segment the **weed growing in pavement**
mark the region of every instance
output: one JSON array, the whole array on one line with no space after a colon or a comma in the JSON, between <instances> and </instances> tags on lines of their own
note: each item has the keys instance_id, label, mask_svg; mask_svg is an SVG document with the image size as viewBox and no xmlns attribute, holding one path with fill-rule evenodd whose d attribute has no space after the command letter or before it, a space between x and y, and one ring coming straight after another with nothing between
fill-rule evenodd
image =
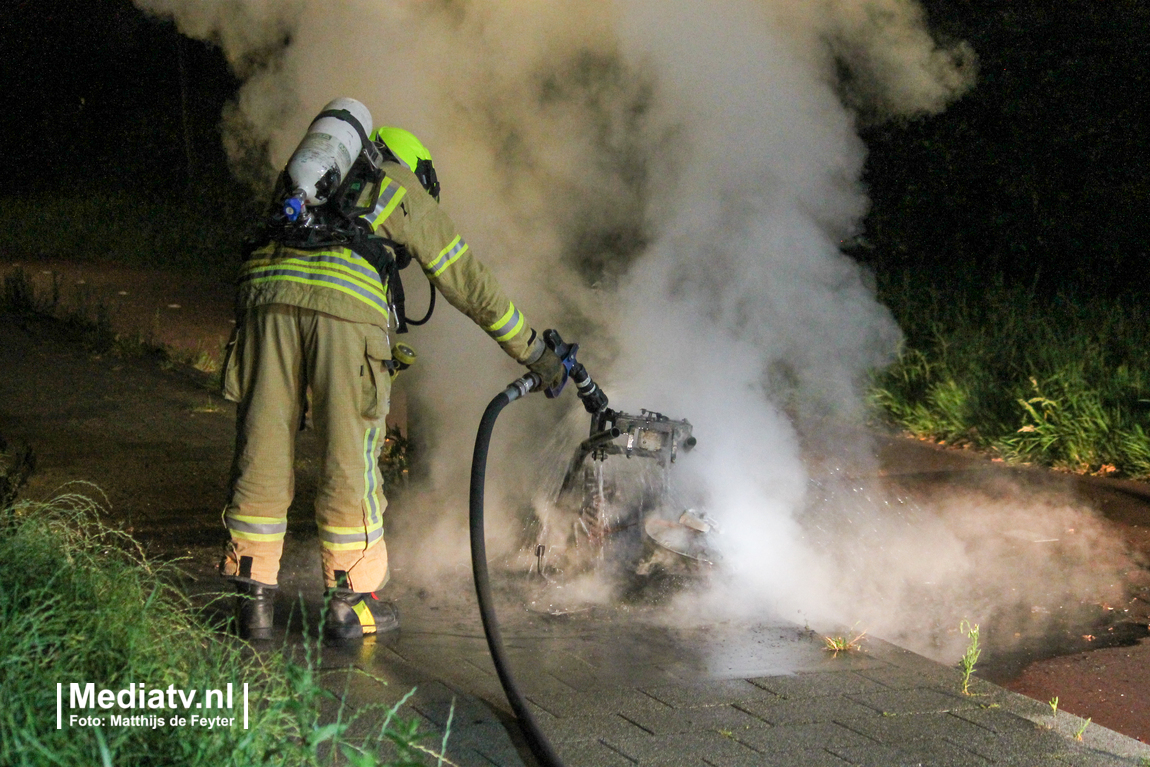
<instances>
[{"instance_id":1,"label":"weed growing in pavement","mask_svg":"<svg viewBox=\"0 0 1150 767\"><path fill-rule=\"evenodd\" d=\"M873 408L883 419L921 438L986 450L1009 462L1036 463L1070 471L1144 478L1150 477L1150 350L1143 341L1150 332L1150 311L1138 303L1113 299L1088 299L1061 294L1048 299L1029 289L984 281L938 289L907 273L902 280L886 279L878 292L906 334L905 345L894 364L875 375L869 394Z\"/></svg>"},{"instance_id":2,"label":"weed growing in pavement","mask_svg":"<svg viewBox=\"0 0 1150 767\"><path fill-rule=\"evenodd\" d=\"M1076 732L1075 735L1075 740L1079 741L1083 741L1083 736L1086 730L1090 724L1093 718L1087 718Z\"/></svg>"},{"instance_id":3,"label":"weed growing in pavement","mask_svg":"<svg viewBox=\"0 0 1150 767\"><path fill-rule=\"evenodd\" d=\"M192 413L205 413L209 414L222 412L225 408L220 404L212 399L211 395L209 394L204 405L202 405L192 408Z\"/></svg>"},{"instance_id":4,"label":"weed growing in pavement","mask_svg":"<svg viewBox=\"0 0 1150 767\"><path fill-rule=\"evenodd\" d=\"M1048 702L1052 710L1052 713L1056 718L1058 709L1059 701L1059 696L1055 696Z\"/></svg>"},{"instance_id":5,"label":"weed growing in pavement","mask_svg":"<svg viewBox=\"0 0 1150 767\"><path fill-rule=\"evenodd\" d=\"M825 647L823 648L831 652L837 657L838 652L844 652L859 651L862 649L861 642L866 635L866 631L862 631L852 636L848 634L835 636L823 636Z\"/></svg>"},{"instance_id":6,"label":"weed growing in pavement","mask_svg":"<svg viewBox=\"0 0 1150 767\"><path fill-rule=\"evenodd\" d=\"M191 352L190 359L188 364L195 369L208 374L217 372L220 368L219 355L214 355L203 347L199 342L196 349Z\"/></svg>"},{"instance_id":7,"label":"weed growing in pavement","mask_svg":"<svg viewBox=\"0 0 1150 767\"><path fill-rule=\"evenodd\" d=\"M316 670L320 664L317 645L307 647L302 663L285 650L255 654L246 644L219 635L199 617L185 597L171 585L174 568L147 560L135 540L97 521L97 503L71 493L45 503L20 502L0 508L0 655L6 664L3 682L4 713L0 718L0 763L18 765L102 764L265 765L309 766L327 762L338 752L354 765L418 764L429 755L434 764L440 754L420 744L416 724L397 715L406 698L393 706L364 707L350 715L342 699L321 686ZM248 730L237 715L229 726L202 727L113 726L104 710L100 725L56 728L56 684L94 684L99 689L117 690L143 682L151 689L174 687L199 690L249 687ZM355 724L374 727L370 735L352 740L346 733ZM169 710L124 711L128 714L170 715Z\"/></svg>"},{"instance_id":8,"label":"weed growing in pavement","mask_svg":"<svg viewBox=\"0 0 1150 767\"><path fill-rule=\"evenodd\" d=\"M212 349L210 345L198 340L194 349L177 349L170 347L164 346L165 358L161 366L168 370L183 365L206 375L201 383L202 387L212 391L219 391L222 383L222 363L226 350L226 345L222 340Z\"/></svg>"},{"instance_id":9,"label":"weed growing in pavement","mask_svg":"<svg viewBox=\"0 0 1150 767\"><path fill-rule=\"evenodd\" d=\"M970 695L969 687L971 676L975 668L981 652L979 644L979 625L971 623L964 619L960 624L960 632L967 636L969 641L967 648L960 662L963 677L962 684L962 694Z\"/></svg>"}]
</instances>

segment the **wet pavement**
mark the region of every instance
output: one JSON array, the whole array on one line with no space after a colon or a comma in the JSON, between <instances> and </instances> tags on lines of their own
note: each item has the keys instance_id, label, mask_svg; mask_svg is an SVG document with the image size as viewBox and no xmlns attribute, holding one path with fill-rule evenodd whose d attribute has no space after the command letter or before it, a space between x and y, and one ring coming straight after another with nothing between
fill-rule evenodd
<instances>
[{"instance_id":1,"label":"wet pavement","mask_svg":"<svg viewBox=\"0 0 1150 767\"><path fill-rule=\"evenodd\" d=\"M1149 745L975 677L964 695L962 672L870 635L862 639L857 650L829 652L823 635L791 623L722 621L680 626L665 608L635 603L552 614L530 610L548 592L527 574L497 573L501 626L511 668L542 729L567 767L786 765L796 767L829 765L969 767L975 765L1145 765L1150 758ZM393 705L411 693L398 712L418 722L436 748L446 732L446 755L455 765L535 765L515 722L486 647L469 579L460 573L443 577L440 594L404 588L402 572L388 590L400 607L402 630L347 650L324 649L321 665L330 672L329 687L347 691L350 706ZM923 452L894 441L883 444L884 472L929 475L988 471L986 462L946 451ZM300 596L314 615L322 597L311 576L319 562L298 561L284 573L279 606L280 619ZM296 619L280 640L295 645L304 628ZM1029 479L1040 484L1067 480L1036 473ZM911 458L925 468L910 471Z\"/></svg>"},{"instance_id":2,"label":"wet pavement","mask_svg":"<svg viewBox=\"0 0 1150 767\"><path fill-rule=\"evenodd\" d=\"M554 620L516 616L503 628L513 671L542 728L567 767L629 765L740 767L744 765L869 765L891 767L902 765L1142 765L1150 747L1091 723L1080 742L1073 737L1085 721L1061 711L1055 718L1049 706L976 679L964 696L961 672L874 638L864 639L862 650L831 654L820 636L795 625L728 623L676 630L606 613ZM414 685L416 692L402 710L439 737L454 703L447 755L456 765L533 765L521 743L478 626L440 626L417 601L400 599L405 624L397 636L369 641L357 651L326 651L324 666L334 669L352 665L390 683L385 687L363 674L351 688L351 705L396 701Z\"/></svg>"},{"instance_id":3,"label":"wet pavement","mask_svg":"<svg viewBox=\"0 0 1150 767\"><path fill-rule=\"evenodd\" d=\"M818 634L788 623L723 623L671 628L641 611L594 610L562 616L529 613L506 599L500 610L511 668L567 767L626 765L792 765L804 767L823 765L1145 765L1150 747L1091 723L1079 742L1074 736L1086 721L978 679L964 696L960 672L872 636L864 639L862 650L831 654ZM111 522L132 526L152 552L162 556L188 555L189 589L202 591L213 583L210 564L224 537L219 518L231 449L233 408L209 397L196 376L147 361L100 358L68 344L53 330L31 321L0 321L0 434L32 443L40 464L28 492L49 498L62 481L95 480L112 500ZM464 607L469 581L449 584L459 597L448 609L427 593L397 591L403 630L351 650L326 650L322 662L333 690L346 690L349 706L364 709L398 702L414 688L401 710L437 734L452 715L447 754L456 765L531 765L483 641L477 612ZM884 442L881 473L889 476L972 475L999 469L962 453L922 450L903 440ZM286 578L280 593L281 623L298 593L313 607L319 600L314 568L305 562ZM289 533L296 548L314 538L303 480Z\"/></svg>"}]
</instances>

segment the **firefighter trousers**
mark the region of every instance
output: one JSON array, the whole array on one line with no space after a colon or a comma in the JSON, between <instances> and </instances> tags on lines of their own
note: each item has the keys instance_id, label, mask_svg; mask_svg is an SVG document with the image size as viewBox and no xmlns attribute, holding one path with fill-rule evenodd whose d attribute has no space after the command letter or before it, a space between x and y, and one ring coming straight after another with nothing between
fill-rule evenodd
<instances>
[{"instance_id":1,"label":"firefighter trousers","mask_svg":"<svg viewBox=\"0 0 1150 767\"><path fill-rule=\"evenodd\" d=\"M389 345L386 332L379 326L348 321L313 310L289 305L273 304L249 308L238 327L224 364L224 396L238 403L236 441L229 498L223 518L232 538L220 567L223 576L276 586L287 525L287 511L293 499L295 440L311 388L311 420L321 447L320 476L315 505L325 585L364 593L382 588L389 576L382 517L386 506L378 460L386 435L385 419L390 403Z\"/></svg>"}]
</instances>

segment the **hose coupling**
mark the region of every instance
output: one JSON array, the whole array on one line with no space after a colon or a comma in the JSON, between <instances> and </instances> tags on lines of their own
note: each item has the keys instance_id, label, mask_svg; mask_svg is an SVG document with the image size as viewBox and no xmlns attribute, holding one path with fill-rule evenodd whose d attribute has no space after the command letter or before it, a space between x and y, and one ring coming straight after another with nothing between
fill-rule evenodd
<instances>
[{"instance_id":1,"label":"hose coupling","mask_svg":"<svg viewBox=\"0 0 1150 767\"><path fill-rule=\"evenodd\" d=\"M504 391L508 398L509 402L524 396L532 391L537 389L542 386L542 378L536 373L530 372L512 382L508 386Z\"/></svg>"}]
</instances>

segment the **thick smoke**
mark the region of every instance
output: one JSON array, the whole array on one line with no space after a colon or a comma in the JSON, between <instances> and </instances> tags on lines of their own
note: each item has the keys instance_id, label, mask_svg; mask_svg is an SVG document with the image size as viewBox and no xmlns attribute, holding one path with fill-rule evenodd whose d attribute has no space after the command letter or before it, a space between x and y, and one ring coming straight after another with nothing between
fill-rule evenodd
<instances>
[{"instance_id":1,"label":"thick smoke","mask_svg":"<svg viewBox=\"0 0 1150 767\"><path fill-rule=\"evenodd\" d=\"M855 132L858 120L935 114L973 85L975 57L966 45L941 46L930 36L921 8L909 0L725 1L584 0L560 4L487 0L389 3L243 2L236 0L136 0L146 10L173 17L184 34L217 42L246 83L224 117L235 166L266 180L284 163L316 111L334 96L354 96L369 105L376 122L410 128L434 151L446 207L471 245L537 327L557 327L584 344L583 358L621 410L648 408L693 421L700 448L682 467L685 490L707 507L725 531L724 571L710 605L729 587L743 607L850 622L889 612L899 561L883 561L885 586L845 591L875 599L868 607L843 597L843 578L865 585L866 567L847 573L835 558L840 541L809 534L811 497L801 437L820 433L819 424L858 419L865 373L891 359L900 332L838 243L853 234L868 204L859 180L866 150ZM486 401L519 372L466 318L444 309L428 329L411 334L421 360L403 377L430 481L390 529L395 558L411 577L461 566L465 560L465 479L475 425ZM488 537L513 549L523 541L523 512L545 513L570 448L586 426L583 418L540 401L512 409L502 420L488 486L503 489L502 528ZM856 439L847 460L867 462L870 446Z\"/></svg>"}]
</instances>

